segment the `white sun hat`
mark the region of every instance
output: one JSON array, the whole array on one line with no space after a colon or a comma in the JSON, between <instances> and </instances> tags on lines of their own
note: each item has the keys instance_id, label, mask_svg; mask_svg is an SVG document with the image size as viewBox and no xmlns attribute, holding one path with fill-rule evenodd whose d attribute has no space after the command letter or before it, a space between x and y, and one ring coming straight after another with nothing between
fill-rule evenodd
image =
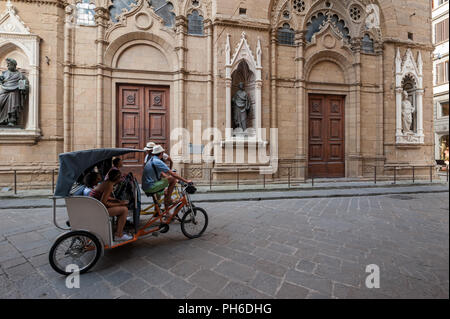
<instances>
[{"instance_id":1,"label":"white sun hat","mask_svg":"<svg viewBox=\"0 0 450 319\"><path fill-rule=\"evenodd\" d=\"M153 150L153 148L157 145L153 142L148 142L145 148L144 149L145 151L149 151Z\"/></svg>"},{"instance_id":2,"label":"white sun hat","mask_svg":"<svg viewBox=\"0 0 450 319\"><path fill-rule=\"evenodd\" d=\"M157 145L153 147L153 149L152 154L157 155L164 152L165 151L163 147L161 145Z\"/></svg>"}]
</instances>

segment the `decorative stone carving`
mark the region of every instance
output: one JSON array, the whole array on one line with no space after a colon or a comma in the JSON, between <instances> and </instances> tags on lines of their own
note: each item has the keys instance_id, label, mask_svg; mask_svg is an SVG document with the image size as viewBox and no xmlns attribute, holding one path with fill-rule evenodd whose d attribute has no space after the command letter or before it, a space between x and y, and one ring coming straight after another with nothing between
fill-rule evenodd
<instances>
[{"instance_id":1,"label":"decorative stone carving","mask_svg":"<svg viewBox=\"0 0 450 319\"><path fill-rule=\"evenodd\" d=\"M9 70L4 71L0 76L0 125L16 126L24 109L28 94L29 85L28 80L24 74L17 70L17 62L13 59L7 57L6 62Z\"/></svg>"},{"instance_id":2,"label":"decorative stone carving","mask_svg":"<svg viewBox=\"0 0 450 319\"><path fill-rule=\"evenodd\" d=\"M402 126L404 134L413 132L412 131L413 116L415 111L415 107L412 104L408 99L408 95L407 91L403 91L402 113L402 122L403 126Z\"/></svg>"},{"instance_id":3,"label":"decorative stone carving","mask_svg":"<svg viewBox=\"0 0 450 319\"><path fill-rule=\"evenodd\" d=\"M396 144L424 144L423 121L423 64L420 50L415 61L411 48L407 48L403 58L398 47L395 60L396 72Z\"/></svg>"},{"instance_id":4,"label":"decorative stone carving","mask_svg":"<svg viewBox=\"0 0 450 319\"><path fill-rule=\"evenodd\" d=\"M377 4L370 4L366 6L366 14L365 25L367 30L369 30L374 29L372 28L379 29L380 27L380 10Z\"/></svg>"},{"instance_id":5,"label":"decorative stone carving","mask_svg":"<svg viewBox=\"0 0 450 319\"><path fill-rule=\"evenodd\" d=\"M6 5L6 9L0 16L0 56L4 58L9 56L11 52L15 52L19 56L23 57L19 65L21 67L20 71L26 74L29 83L28 104L26 115L23 121L23 128L13 127L6 127L0 128L0 143L35 143L40 136L38 104L39 98L39 66L40 38L36 35L30 32L30 30L24 23L21 18L17 15L16 10L9 0Z\"/></svg>"},{"instance_id":6,"label":"decorative stone carving","mask_svg":"<svg viewBox=\"0 0 450 319\"><path fill-rule=\"evenodd\" d=\"M239 85L239 90L235 94L232 99L233 116L234 120L234 126L235 130L239 129L243 132L247 132L247 117L250 110L251 104L250 97L244 89L244 84L242 81Z\"/></svg>"},{"instance_id":7,"label":"decorative stone carving","mask_svg":"<svg viewBox=\"0 0 450 319\"><path fill-rule=\"evenodd\" d=\"M249 137L257 137L258 129L261 128L261 115L262 65L262 52L260 39L258 38L256 53L256 59L254 56L247 41L246 33L243 31L240 41L237 46L232 57L231 54L230 35L228 34L225 48L226 54L226 131L226 139L231 140L234 134L234 138ZM232 114L232 95L233 79L241 79L235 85L240 82L246 81L246 87L251 88L245 92L250 96L250 101L255 105L251 110L253 114L251 130L248 125L245 129L241 126L242 130L247 131L244 136L240 132L233 131ZM239 72L247 74L243 76L239 76Z\"/></svg>"}]
</instances>

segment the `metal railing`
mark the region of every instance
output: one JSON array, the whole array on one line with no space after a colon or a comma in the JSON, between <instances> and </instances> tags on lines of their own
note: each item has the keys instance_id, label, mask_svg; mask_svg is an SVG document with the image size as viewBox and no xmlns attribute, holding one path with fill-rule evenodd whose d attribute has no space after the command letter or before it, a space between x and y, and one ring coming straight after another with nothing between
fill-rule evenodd
<instances>
[{"instance_id":1,"label":"metal railing","mask_svg":"<svg viewBox=\"0 0 450 319\"><path fill-rule=\"evenodd\" d=\"M29 171L23 170L1 170L0 173L3 174L11 174L12 172L13 177L13 181L12 186L14 194L17 195L18 187L18 174L30 174L32 175L34 173ZM55 189L55 179L57 172L58 174L58 169L52 169L51 171L50 169L51 175L51 187L53 193ZM38 175L47 174L46 172L39 172ZM47 172L50 170L46 170Z\"/></svg>"},{"instance_id":2,"label":"metal railing","mask_svg":"<svg viewBox=\"0 0 450 319\"><path fill-rule=\"evenodd\" d=\"M399 178L397 173L400 171L411 170L410 175L406 175L406 179L404 174L402 177L403 180L412 180L413 184L416 182L416 173L417 169L429 169L429 178L431 183L433 183L433 173L435 169L440 166L434 165L389 165L387 166L382 166L384 171L389 171L393 170L393 184L397 184ZM374 182L376 185L378 180L377 177L377 168L380 166L372 165L365 165L368 167L374 167ZM447 168L446 173L446 181L449 182L449 172Z\"/></svg>"},{"instance_id":3,"label":"metal railing","mask_svg":"<svg viewBox=\"0 0 450 319\"><path fill-rule=\"evenodd\" d=\"M262 174L258 171L241 168L229 169L226 171L215 171L215 168L193 168L201 171L201 176L196 177L189 173L190 168L182 168L180 172L182 176L195 179L199 185L208 186L211 191L214 186L235 185L236 190L244 189L241 186L250 185L262 185L262 189L268 189L268 185L287 185L288 190L300 184L309 184L314 188L318 177L310 174L307 166L290 166L279 166L277 172L273 174ZM387 181L391 180L393 184L397 184L399 180L405 181L409 180L416 184L417 178L417 171L420 169L429 169L429 180L432 184L436 165L400 165L386 166L366 165L364 166L373 168L373 182L376 184L381 181ZM13 175L13 183L12 183L14 194L17 194L18 188L18 175L23 174L33 174L32 172L23 170L0 170L2 174L9 173ZM53 193L55 189L55 180L59 169L53 169L45 171L51 173L51 187ZM214 174L219 174L228 175L235 174L235 180L231 179L214 180ZM258 179L243 178L244 174L258 175ZM383 174L381 178L378 173L381 168L384 172L393 171L392 175ZM404 172L410 170L410 174L403 174L399 176L399 171ZM449 181L449 171L447 168L446 173L446 180ZM44 173L39 172L40 175Z\"/></svg>"}]
</instances>

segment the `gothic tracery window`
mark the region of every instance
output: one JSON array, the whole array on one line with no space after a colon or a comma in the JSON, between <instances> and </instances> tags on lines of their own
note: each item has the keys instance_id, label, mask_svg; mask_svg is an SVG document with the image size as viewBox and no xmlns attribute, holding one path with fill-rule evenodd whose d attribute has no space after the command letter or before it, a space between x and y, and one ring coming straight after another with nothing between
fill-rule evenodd
<instances>
[{"instance_id":1,"label":"gothic tracery window","mask_svg":"<svg viewBox=\"0 0 450 319\"><path fill-rule=\"evenodd\" d=\"M336 32L340 34L345 40L350 41L350 31L346 24L344 20L340 18L336 13L330 16L325 13L319 12L317 15L313 16L307 24L307 29L306 38L307 42L311 42L312 39L315 33L319 32L325 26L330 23Z\"/></svg>"},{"instance_id":2,"label":"gothic tracery window","mask_svg":"<svg viewBox=\"0 0 450 319\"><path fill-rule=\"evenodd\" d=\"M307 25L307 32L305 37L308 42L311 42L313 35L321 30L322 26L325 22L327 20L327 16L323 13L319 13L318 15L313 17Z\"/></svg>"},{"instance_id":3,"label":"gothic tracery window","mask_svg":"<svg viewBox=\"0 0 450 319\"><path fill-rule=\"evenodd\" d=\"M152 7L155 13L161 17L164 21L164 25L167 27L173 27L175 24L175 16L173 3L167 0L148 0L148 2Z\"/></svg>"},{"instance_id":4,"label":"gothic tracery window","mask_svg":"<svg viewBox=\"0 0 450 319\"><path fill-rule=\"evenodd\" d=\"M279 44L288 45L295 45L295 32L290 26L287 22L282 27L278 29L277 39Z\"/></svg>"},{"instance_id":5,"label":"gothic tracery window","mask_svg":"<svg viewBox=\"0 0 450 319\"><path fill-rule=\"evenodd\" d=\"M349 10L350 15L351 19L355 22L359 22L361 20L362 16L362 8L357 5L352 5Z\"/></svg>"},{"instance_id":6,"label":"gothic tracery window","mask_svg":"<svg viewBox=\"0 0 450 319\"><path fill-rule=\"evenodd\" d=\"M204 19L199 13L196 9L192 13L187 16L188 22L188 34L193 35L203 35L204 33Z\"/></svg>"},{"instance_id":7,"label":"gothic tracery window","mask_svg":"<svg viewBox=\"0 0 450 319\"><path fill-rule=\"evenodd\" d=\"M306 4L304 0L293 0L293 6L294 10L295 10L299 13L300 13L304 12L306 8Z\"/></svg>"},{"instance_id":8,"label":"gothic tracery window","mask_svg":"<svg viewBox=\"0 0 450 319\"><path fill-rule=\"evenodd\" d=\"M95 25L95 14L94 10L95 8L95 4L91 3L91 0L84 0L80 3L76 3L77 17L77 22L75 22L79 25L91 26Z\"/></svg>"},{"instance_id":9,"label":"gothic tracery window","mask_svg":"<svg viewBox=\"0 0 450 319\"><path fill-rule=\"evenodd\" d=\"M361 42L361 48L362 52L367 53L374 53L374 42L372 38L367 34L365 34Z\"/></svg>"},{"instance_id":10,"label":"gothic tracery window","mask_svg":"<svg viewBox=\"0 0 450 319\"><path fill-rule=\"evenodd\" d=\"M109 7L110 17L111 21L115 23L118 22L118 17L125 11L129 11L132 7L132 6L136 5L137 1L138 0L112 0L113 4Z\"/></svg>"}]
</instances>

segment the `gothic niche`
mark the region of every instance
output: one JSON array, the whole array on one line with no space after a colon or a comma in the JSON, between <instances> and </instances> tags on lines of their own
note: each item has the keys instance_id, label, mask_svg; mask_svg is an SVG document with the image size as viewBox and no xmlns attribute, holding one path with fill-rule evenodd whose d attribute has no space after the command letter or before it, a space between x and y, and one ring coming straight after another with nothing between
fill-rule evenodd
<instances>
[{"instance_id":1,"label":"gothic niche","mask_svg":"<svg viewBox=\"0 0 450 319\"><path fill-rule=\"evenodd\" d=\"M241 61L237 69L232 74L232 121L233 135L238 135L242 133L247 133L249 128L254 128L253 120L255 119L254 113L255 89L255 74L250 70L248 65L245 61Z\"/></svg>"},{"instance_id":2,"label":"gothic niche","mask_svg":"<svg viewBox=\"0 0 450 319\"><path fill-rule=\"evenodd\" d=\"M423 76L422 71L423 67L421 55L419 50L417 61L415 60L411 49L407 49L402 60L399 48L397 49L396 60L396 140L397 144L424 144L423 121Z\"/></svg>"},{"instance_id":3,"label":"gothic niche","mask_svg":"<svg viewBox=\"0 0 450 319\"><path fill-rule=\"evenodd\" d=\"M226 77L225 81L226 85L225 89L226 93L226 141L256 138L259 142L260 138L259 133L261 127L262 67L262 52L260 39L257 40L256 53L254 56L247 41L247 37L244 31L233 55L231 51L231 37L228 33L226 44L226 62L225 67Z\"/></svg>"},{"instance_id":4,"label":"gothic niche","mask_svg":"<svg viewBox=\"0 0 450 319\"><path fill-rule=\"evenodd\" d=\"M416 93L417 87L414 78L410 75L406 75L403 80L402 85L402 130L403 134L417 134L417 108Z\"/></svg>"}]
</instances>

